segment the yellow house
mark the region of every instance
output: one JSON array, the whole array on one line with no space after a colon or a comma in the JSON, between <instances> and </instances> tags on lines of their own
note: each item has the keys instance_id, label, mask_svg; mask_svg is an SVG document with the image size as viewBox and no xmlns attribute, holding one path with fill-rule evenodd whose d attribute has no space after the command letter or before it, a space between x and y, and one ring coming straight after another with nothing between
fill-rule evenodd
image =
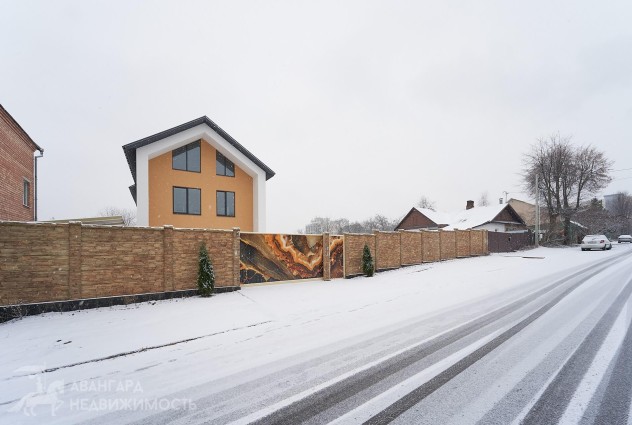
<instances>
[{"instance_id":1,"label":"yellow house","mask_svg":"<svg viewBox=\"0 0 632 425\"><path fill-rule=\"evenodd\" d=\"M137 206L137 225L142 226L154 226L171 225L182 228L210 228L227 229L238 227L244 231L264 232L265 228L265 197L266 181L276 174L272 170L212 121L205 116L123 146L124 150L135 184L129 187Z\"/></svg>"}]
</instances>

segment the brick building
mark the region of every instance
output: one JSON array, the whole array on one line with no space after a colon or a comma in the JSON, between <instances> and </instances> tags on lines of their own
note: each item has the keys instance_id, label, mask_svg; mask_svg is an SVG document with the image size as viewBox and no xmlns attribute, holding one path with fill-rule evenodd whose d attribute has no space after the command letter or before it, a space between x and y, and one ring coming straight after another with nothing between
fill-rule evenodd
<instances>
[{"instance_id":1,"label":"brick building","mask_svg":"<svg viewBox=\"0 0 632 425\"><path fill-rule=\"evenodd\" d=\"M33 221L37 219L36 202L36 174L34 152L38 151L43 155L43 149L37 145L8 112L0 104L0 221Z\"/></svg>"}]
</instances>

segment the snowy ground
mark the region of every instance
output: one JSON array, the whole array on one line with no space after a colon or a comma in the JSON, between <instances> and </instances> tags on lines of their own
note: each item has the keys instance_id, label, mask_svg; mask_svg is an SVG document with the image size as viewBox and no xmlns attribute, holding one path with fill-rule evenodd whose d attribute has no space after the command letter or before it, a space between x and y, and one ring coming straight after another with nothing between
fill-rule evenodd
<instances>
[{"instance_id":1,"label":"snowy ground","mask_svg":"<svg viewBox=\"0 0 632 425\"><path fill-rule=\"evenodd\" d=\"M630 248L615 244L612 251L582 252L578 249L538 249L523 252L426 264L378 274L374 277L245 287L241 291L218 295L208 299L195 298L172 300L67 313L51 313L0 324L0 423L72 423L90 420L108 422L106 414L113 410L127 410L117 421L127 422L140 419L165 408L185 409L194 407L194 397L175 400L174 394L212 382L223 383L245 372L250 376L325 355L377 333L442 312L452 311L455 324L472 316L459 317L459 307L473 304L495 306L536 290L543 285L539 277L557 274L561 277ZM33 409L25 408L30 399ZM484 313L468 310L471 315Z\"/></svg>"}]
</instances>

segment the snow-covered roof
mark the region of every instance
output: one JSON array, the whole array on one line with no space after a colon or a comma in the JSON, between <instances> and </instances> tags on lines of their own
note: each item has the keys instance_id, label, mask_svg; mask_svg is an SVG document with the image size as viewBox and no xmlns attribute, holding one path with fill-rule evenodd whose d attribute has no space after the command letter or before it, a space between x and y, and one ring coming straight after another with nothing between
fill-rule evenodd
<instances>
[{"instance_id":1,"label":"snow-covered roof","mask_svg":"<svg viewBox=\"0 0 632 425\"><path fill-rule=\"evenodd\" d=\"M435 211L424 208L414 207L410 212L416 211L424 216L429 220L435 223L437 227L447 230L451 230L458 229L463 230L475 228L491 222L502 223L516 223L525 224L524 221L516 211L508 204L494 204L496 205L477 207L469 209L449 212ZM504 209L508 209L509 213L513 218L508 221L494 220ZM425 226L422 228L430 228L430 226ZM400 224L395 228L400 228ZM407 215L402 221L406 220Z\"/></svg>"},{"instance_id":2,"label":"snow-covered roof","mask_svg":"<svg viewBox=\"0 0 632 425\"><path fill-rule=\"evenodd\" d=\"M414 209L424 215L438 225L445 225L450 223L449 213L435 211L425 208L414 207Z\"/></svg>"},{"instance_id":3,"label":"snow-covered roof","mask_svg":"<svg viewBox=\"0 0 632 425\"><path fill-rule=\"evenodd\" d=\"M509 204L494 204L496 205L477 207L467 210L463 210L455 213L450 217L449 226L444 229L447 230L462 229L460 230L471 229L493 221L495 217L499 215L503 209L508 207L511 208Z\"/></svg>"}]
</instances>

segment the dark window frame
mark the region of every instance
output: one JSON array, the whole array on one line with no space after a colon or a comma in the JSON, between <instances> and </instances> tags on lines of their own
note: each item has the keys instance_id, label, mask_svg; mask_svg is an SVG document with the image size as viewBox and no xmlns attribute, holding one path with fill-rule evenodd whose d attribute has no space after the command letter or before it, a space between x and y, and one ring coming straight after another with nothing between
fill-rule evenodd
<instances>
[{"instance_id":1,"label":"dark window frame","mask_svg":"<svg viewBox=\"0 0 632 425\"><path fill-rule=\"evenodd\" d=\"M29 208L30 208L30 200L31 188L30 190L31 183L28 179L24 178L23 179L23 206Z\"/></svg>"},{"instance_id":2,"label":"dark window frame","mask_svg":"<svg viewBox=\"0 0 632 425\"><path fill-rule=\"evenodd\" d=\"M172 150L172 169L178 171L201 173L201 139L196 141L195 141ZM198 170L193 170L189 169L189 152L195 148L199 148L198 165ZM185 159L185 168L176 168L174 165L174 159L177 151L182 149L184 147Z\"/></svg>"},{"instance_id":3,"label":"dark window frame","mask_svg":"<svg viewBox=\"0 0 632 425\"><path fill-rule=\"evenodd\" d=\"M173 186L172 189L172 213L179 215L192 215L201 216L202 207L202 203L201 188L193 188L189 187ZM175 193L176 189L182 189L186 190L186 201L185 203L187 212L177 212L175 207ZM200 213L195 213L189 212L189 194L191 190L195 190L199 191L199 197Z\"/></svg>"},{"instance_id":4,"label":"dark window frame","mask_svg":"<svg viewBox=\"0 0 632 425\"><path fill-rule=\"evenodd\" d=\"M234 162L227 158L227 157L217 150L216 151L216 175L218 176L235 177L235 167ZM227 164L230 164L232 168L232 175L227 173L227 168L228 170ZM223 168L223 173L219 171L217 166L220 161Z\"/></svg>"},{"instance_id":5,"label":"dark window frame","mask_svg":"<svg viewBox=\"0 0 632 425\"><path fill-rule=\"evenodd\" d=\"M236 195L234 191L228 191L216 190L216 215L220 217L236 217ZM228 209L228 193L233 193L233 215L227 215ZM217 198L219 194L223 194L224 198L224 214L220 213L219 208L219 202L217 202Z\"/></svg>"}]
</instances>

